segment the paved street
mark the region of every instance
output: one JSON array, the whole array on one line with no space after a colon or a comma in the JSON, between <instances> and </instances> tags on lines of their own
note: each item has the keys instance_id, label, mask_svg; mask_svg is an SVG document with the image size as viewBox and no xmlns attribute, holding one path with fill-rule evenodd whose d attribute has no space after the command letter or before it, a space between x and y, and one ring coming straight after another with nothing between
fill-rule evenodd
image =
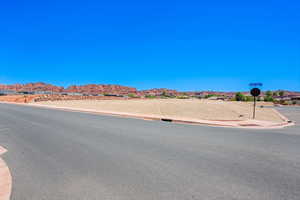
<instances>
[{"instance_id":1,"label":"paved street","mask_svg":"<svg viewBox=\"0 0 300 200\"><path fill-rule=\"evenodd\" d=\"M15 105L0 104L0 144L9 150L3 157L11 171L13 179L12 200L148 200L208 200L212 199L265 200L300 200L300 125L274 130L254 130L212 127L176 124L165 122L139 120L47 109ZM300 108L279 108L277 109L291 119L300 122Z\"/></svg>"}]
</instances>

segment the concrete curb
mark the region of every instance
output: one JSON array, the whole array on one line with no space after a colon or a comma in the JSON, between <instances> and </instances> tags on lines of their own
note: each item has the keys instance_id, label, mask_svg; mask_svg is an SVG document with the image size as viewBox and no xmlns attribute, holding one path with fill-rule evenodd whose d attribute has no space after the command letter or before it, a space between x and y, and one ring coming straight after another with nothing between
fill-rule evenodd
<instances>
[{"instance_id":1,"label":"concrete curb","mask_svg":"<svg viewBox=\"0 0 300 200\"><path fill-rule=\"evenodd\" d=\"M26 105L33 106L42 107L69 111L76 112L84 112L89 113L106 115L140 119L149 120L163 121L170 122L185 124L202 125L217 127L228 127L237 128L260 129L272 129L285 128L283 127L294 125L294 123L287 123L288 120L285 116L284 119L287 119L282 123L278 123L265 121L251 120L252 119L246 120L204 120L192 119L194 120L187 119L165 118L160 116L148 115L139 115L130 113L114 112L109 112L97 111L90 109L84 109L64 107L54 106L35 104L28 104ZM276 113L278 113L282 116L279 112Z\"/></svg>"},{"instance_id":2,"label":"concrete curb","mask_svg":"<svg viewBox=\"0 0 300 200\"><path fill-rule=\"evenodd\" d=\"M286 122L290 121L287 117L282 114L277 110L273 108L272 108L278 115L282 120Z\"/></svg>"},{"instance_id":3,"label":"concrete curb","mask_svg":"<svg viewBox=\"0 0 300 200\"><path fill-rule=\"evenodd\" d=\"M119 112L112 112L98 111L90 109L71 108L67 107L56 106L36 104L13 103L9 102L0 102L0 103L15 104L19 105L36 107L45 108L55 109L67 111L77 112L81 112L113 116L131 118L150 120L162 121L178 123L185 124L199 125L203 125L217 127L245 128L252 129L276 129L294 125L294 123L288 123L288 119L281 114L275 110L276 113L281 117L284 122L280 123L265 121L254 120L248 119L250 120L210 120L188 119L166 118L156 115L141 115L129 113Z\"/></svg>"},{"instance_id":4,"label":"concrete curb","mask_svg":"<svg viewBox=\"0 0 300 200\"><path fill-rule=\"evenodd\" d=\"M0 200L9 200L11 195L12 183L12 178L8 167L4 161L4 160L0 158ZM0 146L0 155L4 154L7 150Z\"/></svg>"}]
</instances>

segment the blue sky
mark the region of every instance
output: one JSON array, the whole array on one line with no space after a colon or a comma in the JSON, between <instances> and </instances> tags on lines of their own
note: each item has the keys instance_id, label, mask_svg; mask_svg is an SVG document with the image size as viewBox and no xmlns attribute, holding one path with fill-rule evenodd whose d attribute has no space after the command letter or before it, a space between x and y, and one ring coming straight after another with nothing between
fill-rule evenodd
<instances>
[{"instance_id":1,"label":"blue sky","mask_svg":"<svg viewBox=\"0 0 300 200\"><path fill-rule=\"evenodd\" d=\"M300 1L267 1L259 0L245 1L235 0L205 1L153 0L149 1L131 0L122 1L118 0L105 1L97 0L74 1L69 0L49 1L31 0L17 1L11 0L1 2L0 13L0 83L21 83L41 81L66 86L73 84L97 83L102 84L118 84L132 86L142 89L161 87L172 88L185 91L190 90L213 90L228 91L247 90L249 82L260 82L264 84L263 89L286 89L300 91Z\"/></svg>"}]
</instances>

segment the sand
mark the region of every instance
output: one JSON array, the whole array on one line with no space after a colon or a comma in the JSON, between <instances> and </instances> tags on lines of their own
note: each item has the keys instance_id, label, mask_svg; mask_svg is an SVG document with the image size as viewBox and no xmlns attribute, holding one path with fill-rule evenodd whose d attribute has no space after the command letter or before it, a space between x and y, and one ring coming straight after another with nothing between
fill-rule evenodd
<instances>
[{"instance_id":1,"label":"sand","mask_svg":"<svg viewBox=\"0 0 300 200\"><path fill-rule=\"evenodd\" d=\"M137 115L158 117L163 118L173 118L185 120L245 120L252 119L253 103L249 102L242 102L211 100L187 99L158 99L136 100L80 100L58 101L50 101L34 103L32 104L36 104L81 109L91 109L100 112L108 112L129 113ZM260 105L270 105L270 103L259 102L256 111L256 119L266 121L279 122L283 121L276 111L271 108L266 108L268 107L261 108Z\"/></svg>"}]
</instances>

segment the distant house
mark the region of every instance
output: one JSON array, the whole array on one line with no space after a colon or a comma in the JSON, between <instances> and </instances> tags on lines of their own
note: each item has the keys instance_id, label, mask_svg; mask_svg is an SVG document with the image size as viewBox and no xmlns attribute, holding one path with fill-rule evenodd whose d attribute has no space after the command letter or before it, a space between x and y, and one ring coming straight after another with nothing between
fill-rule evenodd
<instances>
[{"instance_id":1,"label":"distant house","mask_svg":"<svg viewBox=\"0 0 300 200\"><path fill-rule=\"evenodd\" d=\"M206 99L210 100L223 100L227 99L223 96L212 96Z\"/></svg>"},{"instance_id":2,"label":"distant house","mask_svg":"<svg viewBox=\"0 0 300 200\"><path fill-rule=\"evenodd\" d=\"M69 92L65 93L62 93L62 95L75 96L83 96L83 94L82 93L74 92Z\"/></svg>"},{"instance_id":3,"label":"distant house","mask_svg":"<svg viewBox=\"0 0 300 200\"><path fill-rule=\"evenodd\" d=\"M54 92L50 91L34 91L34 94L44 94L42 95L50 94L54 94Z\"/></svg>"},{"instance_id":4,"label":"distant house","mask_svg":"<svg viewBox=\"0 0 300 200\"><path fill-rule=\"evenodd\" d=\"M0 94L1 96L8 95L13 95L17 94L17 92L10 90L0 90Z\"/></svg>"},{"instance_id":5,"label":"distant house","mask_svg":"<svg viewBox=\"0 0 300 200\"><path fill-rule=\"evenodd\" d=\"M291 97L289 96L276 96L272 98L276 101L290 101L291 99Z\"/></svg>"},{"instance_id":6,"label":"distant house","mask_svg":"<svg viewBox=\"0 0 300 200\"><path fill-rule=\"evenodd\" d=\"M118 97L120 95L114 94L104 94L104 96L114 97Z\"/></svg>"},{"instance_id":7,"label":"distant house","mask_svg":"<svg viewBox=\"0 0 300 200\"><path fill-rule=\"evenodd\" d=\"M291 98L292 102L295 102L295 104L300 104L300 96L294 96L292 97Z\"/></svg>"},{"instance_id":8,"label":"distant house","mask_svg":"<svg viewBox=\"0 0 300 200\"><path fill-rule=\"evenodd\" d=\"M33 95L34 93L35 92L27 91L18 91L17 94L28 95Z\"/></svg>"},{"instance_id":9,"label":"distant house","mask_svg":"<svg viewBox=\"0 0 300 200\"><path fill-rule=\"evenodd\" d=\"M196 92L194 95L194 97L201 98L205 98L206 94L205 94L201 92Z\"/></svg>"}]
</instances>

